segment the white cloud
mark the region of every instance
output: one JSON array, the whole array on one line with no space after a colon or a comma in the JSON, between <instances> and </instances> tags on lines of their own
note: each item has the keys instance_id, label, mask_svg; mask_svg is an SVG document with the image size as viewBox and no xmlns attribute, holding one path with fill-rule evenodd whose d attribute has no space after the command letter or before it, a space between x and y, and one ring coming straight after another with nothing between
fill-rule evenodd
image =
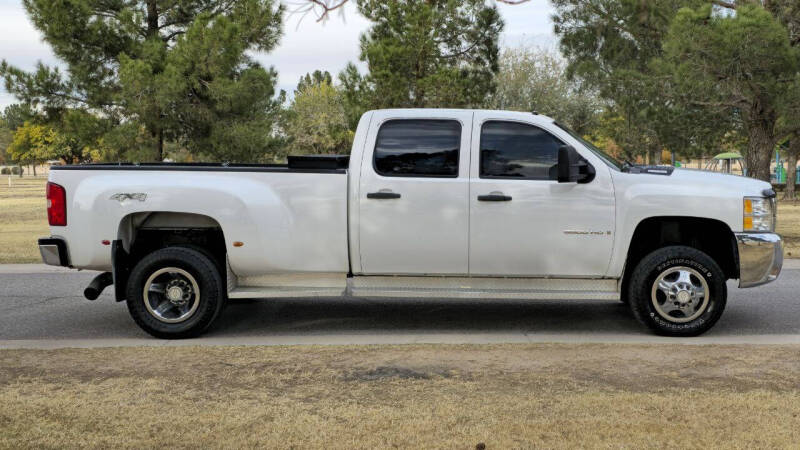
<instances>
[{"instance_id":1,"label":"white cloud","mask_svg":"<svg viewBox=\"0 0 800 450\"><path fill-rule=\"evenodd\" d=\"M21 3L2 0L0 4L0 50L0 58L4 59L14 65L27 70L32 69L39 60L49 64L56 64L57 60L47 44L42 41L40 33L36 30L28 19Z\"/></svg>"},{"instance_id":2,"label":"white cloud","mask_svg":"<svg viewBox=\"0 0 800 450\"><path fill-rule=\"evenodd\" d=\"M262 64L275 67L279 75L278 88L291 93L302 75L317 69L330 71L334 76L350 61L358 63L358 44L360 35L370 24L354 10L353 5L346 5L344 21L336 14L325 23L317 23L310 14L298 25L299 15L289 15L284 22L284 34L278 47L269 54L255 53L254 57ZM41 40L41 35L28 20L21 2L17 0L0 0L0 58L29 71L39 59L49 65L59 64L48 45ZM546 0L532 0L528 3L513 6L498 4L506 25L502 40L503 45L512 46L524 42L555 49L556 42L550 18L553 10ZM14 98L0 88L0 109L14 102Z\"/></svg>"}]
</instances>

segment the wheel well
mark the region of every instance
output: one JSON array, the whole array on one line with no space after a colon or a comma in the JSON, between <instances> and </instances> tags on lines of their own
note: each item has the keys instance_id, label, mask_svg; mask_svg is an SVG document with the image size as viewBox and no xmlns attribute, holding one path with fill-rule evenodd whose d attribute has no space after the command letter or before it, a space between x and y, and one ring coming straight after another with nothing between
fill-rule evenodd
<instances>
[{"instance_id":1,"label":"wheel well","mask_svg":"<svg viewBox=\"0 0 800 450\"><path fill-rule=\"evenodd\" d=\"M152 252L166 247L179 246L194 248L210 257L217 265L224 280L226 274L226 246L223 231L218 222L210 217L197 214L165 212L141 212L128 215L120 222L118 233L118 243L114 251L114 283L118 301L124 300L128 274L139 260Z\"/></svg>"},{"instance_id":2,"label":"wheel well","mask_svg":"<svg viewBox=\"0 0 800 450\"><path fill-rule=\"evenodd\" d=\"M683 245L695 248L709 255L720 267L728 279L735 279L739 277L738 251L733 233L726 223L714 219L687 217L654 217L646 219L639 223L633 235L626 260L626 266L623 284L627 280L628 275L643 257L659 248L671 245Z\"/></svg>"}]
</instances>

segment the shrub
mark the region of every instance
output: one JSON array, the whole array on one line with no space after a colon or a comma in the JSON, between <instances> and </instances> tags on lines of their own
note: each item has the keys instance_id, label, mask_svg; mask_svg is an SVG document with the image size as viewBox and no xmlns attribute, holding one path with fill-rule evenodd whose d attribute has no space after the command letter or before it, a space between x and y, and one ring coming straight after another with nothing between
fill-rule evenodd
<instances>
[{"instance_id":1,"label":"shrub","mask_svg":"<svg viewBox=\"0 0 800 450\"><path fill-rule=\"evenodd\" d=\"M11 170L7 167L2 167L4 168L0 169L0 175L9 175L11 174Z\"/></svg>"}]
</instances>

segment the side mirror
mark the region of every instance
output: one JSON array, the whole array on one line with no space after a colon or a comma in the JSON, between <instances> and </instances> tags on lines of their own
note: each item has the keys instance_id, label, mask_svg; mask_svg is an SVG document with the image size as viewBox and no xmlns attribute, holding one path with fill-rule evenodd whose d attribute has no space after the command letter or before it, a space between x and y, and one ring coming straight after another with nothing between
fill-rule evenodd
<instances>
[{"instance_id":1,"label":"side mirror","mask_svg":"<svg viewBox=\"0 0 800 450\"><path fill-rule=\"evenodd\" d=\"M587 183L593 180L596 172L593 166L585 159L571 146L567 145L563 145L558 149L557 181L560 183L574 182L581 183Z\"/></svg>"}]
</instances>

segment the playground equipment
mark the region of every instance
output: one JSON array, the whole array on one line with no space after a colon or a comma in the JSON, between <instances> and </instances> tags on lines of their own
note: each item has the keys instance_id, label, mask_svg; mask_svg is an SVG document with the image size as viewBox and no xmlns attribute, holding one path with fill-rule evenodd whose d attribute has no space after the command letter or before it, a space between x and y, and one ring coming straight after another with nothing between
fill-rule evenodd
<instances>
[{"instance_id":1,"label":"playground equipment","mask_svg":"<svg viewBox=\"0 0 800 450\"><path fill-rule=\"evenodd\" d=\"M743 175L746 173L743 161L743 158L741 154L733 152L727 152L725 153L721 153L713 157L713 159L707 163L703 170L705 170L730 174L736 174Z\"/></svg>"},{"instance_id":2,"label":"playground equipment","mask_svg":"<svg viewBox=\"0 0 800 450\"><path fill-rule=\"evenodd\" d=\"M785 161L780 158L780 154L778 150L776 150L775 165L775 170L771 174L771 182L778 184L785 184L787 181L787 169L785 166L786 161ZM800 183L800 170L796 170L795 174L796 178L795 183Z\"/></svg>"}]
</instances>

